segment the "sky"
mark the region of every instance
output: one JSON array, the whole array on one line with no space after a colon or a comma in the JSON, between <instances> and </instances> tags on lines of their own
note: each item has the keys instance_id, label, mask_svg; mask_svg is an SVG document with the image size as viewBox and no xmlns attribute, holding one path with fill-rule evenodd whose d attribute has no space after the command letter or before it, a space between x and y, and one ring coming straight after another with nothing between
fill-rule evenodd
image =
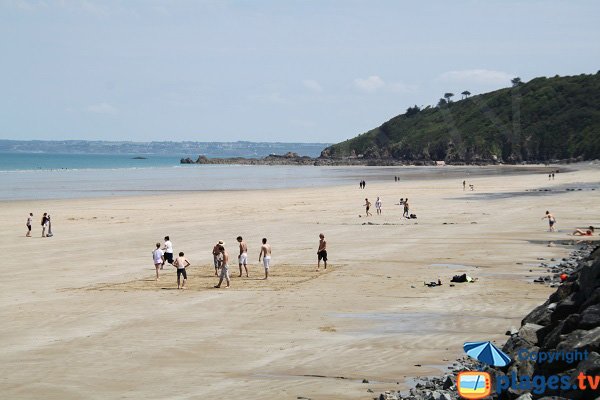
<instances>
[{"instance_id":1,"label":"sky","mask_svg":"<svg viewBox=\"0 0 600 400\"><path fill-rule=\"evenodd\" d=\"M465 89L474 95L509 86L514 76L526 81L539 76L571 75L596 73L600 68L600 1L524 1L502 0L410 1L303 0L189 1L130 0L126 1L62 0L0 0L0 139L47 140L218 141L340 142L372 129L414 105L435 105L445 92L455 93L455 101Z\"/></svg>"}]
</instances>

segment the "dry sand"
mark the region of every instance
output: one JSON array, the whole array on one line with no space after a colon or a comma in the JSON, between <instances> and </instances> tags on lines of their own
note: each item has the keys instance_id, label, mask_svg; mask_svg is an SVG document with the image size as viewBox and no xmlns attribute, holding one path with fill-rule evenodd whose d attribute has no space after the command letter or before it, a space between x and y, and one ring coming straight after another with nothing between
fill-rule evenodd
<instances>
[{"instance_id":1,"label":"dry sand","mask_svg":"<svg viewBox=\"0 0 600 400\"><path fill-rule=\"evenodd\" d=\"M547 247L548 241L569 240L573 227L598 224L599 189L539 195L524 190L545 187L600 185L600 170L585 168L578 171L558 174L551 183L544 174L471 178L476 190L463 192L460 179L400 182L368 183L364 191L357 185L307 189L199 193L141 197L48 201L3 202L0 211L3 262L0 304L0 392L5 399L183 399L228 398L260 399L309 397L314 399L373 398L367 391L403 388L407 377L438 373L461 353L464 340L504 340L503 332L515 325L533 307L544 301L552 289L530 282L544 272L537 259L567 256L570 246ZM176 290L174 269L170 266L158 283L153 280L154 270L151 258L154 243L169 233L176 252L184 251L192 263L188 291ZM218 239L224 239L232 259L232 289L214 289L211 248ZM39 223L34 224L33 238L25 238L24 221L31 210L37 222L44 211L52 213L55 237L41 239ZM236 277L237 234L248 240L251 278ZM261 237L267 237L274 248L270 280L264 282L258 259ZM326 234L330 262L327 272L314 272L319 232ZM377 195L383 198L383 216L361 217L365 196L373 203ZM417 220L402 219L398 198L408 196ZM480 279L475 283L448 286L450 276L465 272ZM541 218L547 209L556 215L559 232L550 233ZM442 287L426 288L423 281L443 280ZM529 195L497 196L511 191Z\"/></svg>"}]
</instances>

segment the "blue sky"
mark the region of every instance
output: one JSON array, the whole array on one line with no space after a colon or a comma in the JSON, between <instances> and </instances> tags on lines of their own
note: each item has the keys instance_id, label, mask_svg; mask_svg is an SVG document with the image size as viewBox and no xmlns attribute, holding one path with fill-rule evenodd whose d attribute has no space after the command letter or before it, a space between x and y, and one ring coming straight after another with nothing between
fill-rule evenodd
<instances>
[{"instance_id":1,"label":"blue sky","mask_svg":"<svg viewBox=\"0 0 600 400\"><path fill-rule=\"evenodd\" d=\"M186 1L0 0L0 139L72 139L149 141L153 140L335 142L350 138L377 126L413 105L433 105L447 91L458 95L466 89L475 94L509 86L511 77L519 76L525 81L538 76L570 75L597 72L600 67L600 2L590 1L350 1Z\"/></svg>"}]
</instances>

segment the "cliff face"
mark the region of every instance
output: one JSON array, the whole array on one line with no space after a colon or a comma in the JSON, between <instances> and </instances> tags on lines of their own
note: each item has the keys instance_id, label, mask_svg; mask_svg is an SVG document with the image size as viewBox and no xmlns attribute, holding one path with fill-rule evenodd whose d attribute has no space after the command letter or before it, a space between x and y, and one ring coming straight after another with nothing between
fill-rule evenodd
<instances>
[{"instance_id":1,"label":"cliff face","mask_svg":"<svg viewBox=\"0 0 600 400\"><path fill-rule=\"evenodd\" d=\"M555 160L587 160L600 158L600 72L593 75L581 75L568 77L536 78L527 83L519 83L511 87L453 102L440 101L438 107L428 107L422 110L415 106L408 109L406 113L393 118L380 126L354 138L328 147L321 152L321 158L359 158L410 162L444 161L448 163L509 162L543 162Z\"/></svg>"}]
</instances>

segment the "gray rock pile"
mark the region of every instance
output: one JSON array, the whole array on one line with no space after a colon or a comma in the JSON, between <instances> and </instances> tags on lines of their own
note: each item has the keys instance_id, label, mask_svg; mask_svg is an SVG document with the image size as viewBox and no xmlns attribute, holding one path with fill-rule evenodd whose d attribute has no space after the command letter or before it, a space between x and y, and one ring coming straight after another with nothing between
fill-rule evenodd
<instances>
[{"instance_id":1,"label":"gray rock pile","mask_svg":"<svg viewBox=\"0 0 600 400\"><path fill-rule=\"evenodd\" d=\"M587 245L578 249L556 266L557 270L554 274L568 273L569 277L545 302L530 312L522 321L520 329L508 333L510 337L502 349L513 361L506 368L486 367L482 370L488 372L492 378L492 388L496 388L499 382L507 382L505 390L500 395L493 390L491 399L525 400L535 399L550 400L600 400L600 386L593 388L594 380L600 384L600 246ZM456 389L456 375L462 371L477 370L479 366L466 357L454 363L449 374L439 378L423 378L406 394L394 391L382 393L373 399L386 400L446 400L459 398ZM584 380L587 390L582 390L576 386L583 380L582 373L592 380ZM541 384L542 379L546 383L554 380L557 384L553 385ZM530 380L529 388L520 383Z\"/></svg>"}]
</instances>

